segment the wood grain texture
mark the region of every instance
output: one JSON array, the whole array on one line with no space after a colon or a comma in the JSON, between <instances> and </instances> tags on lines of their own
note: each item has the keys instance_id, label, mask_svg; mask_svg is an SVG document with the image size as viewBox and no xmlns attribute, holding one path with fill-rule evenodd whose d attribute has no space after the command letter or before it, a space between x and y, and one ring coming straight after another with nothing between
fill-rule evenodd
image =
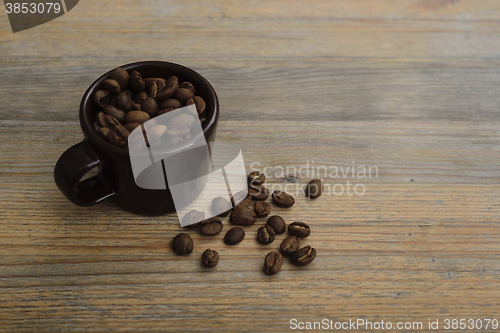
<instances>
[{"instance_id":1,"label":"wood grain texture","mask_svg":"<svg viewBox=\"0 0 500 333\"><path fill-rule=\"evenodd\" d=\"M131 332L245 332L290 331L290 318L305 321L364 319L371 320L423 322L439 319L441 331L444 319L498 318L500 307L500 185L500 94L500 1L447 0L277 1L107 1L85 0L59 19L13 35L4 11L0 17L0 332L83 332L98 331ZM308 221L313 232L304 242L317 248L318 258L308 267L295 267L286 259L281 272L271 278L261 272L266 253L277 248L285 235L278 236L274 243L263 247L254 240L257 226L245 227L248 237L236 247L225 246L222 234L208 238L190 230L196 250L187 258L174 255L168 243L181 230L173 216L149 217L128 213L109 200L89 209L71 205L55 187L52 171L63 151L83 138L78 123L78 108L83 91L102 73L117 66L139 60L162 60L180 63L198 71L210 81L219 95L222 110L217 135L219 141L240 143L248 170L270 166L269 188L280 186L280 168L299 168L307 164L328 167L376 166L378 173L368 179L355 176L322 177L326 185L337 190L349 183L365 185L365 195L324 195L313 202L298 194L296 205L287 210L273 206L273 214L280 214L288 221ZM208 247L219 250L220 264L213 270L200 265L201 253ZM313 175L299 174L302 187Z\"/></svg>"}]
</instances>

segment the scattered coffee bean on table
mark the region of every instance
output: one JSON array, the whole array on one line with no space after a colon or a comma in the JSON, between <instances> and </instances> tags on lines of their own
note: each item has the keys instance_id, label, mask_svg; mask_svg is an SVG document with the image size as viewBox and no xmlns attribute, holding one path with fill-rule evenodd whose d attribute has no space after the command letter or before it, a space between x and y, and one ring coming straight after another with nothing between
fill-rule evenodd
<instances>
[{"instance_id":1,"label":"scattered coffee bean on table","mask_svg":"<svg viewBox=\"0 0 500 333\"><path fill-rule=\"evenodd\" d=\"M288 227L288 232L292 235L302 238L308 237L310 234L310 229L308 225L306 223L302 222L292 222Z\"/></svg>"},{"instance_id":2,"label":"scattered coffee bean on table","mask_svg":"<svg viewBox=\"0 0 500 333\"><path fill-rule=\"evenodd\" d=\"M261 185L254 185L248 189L248 193L252 198L254 200L262 201L267 199L268 198L270 194L269 190L265 187Z\"/></svg>"},{"instance_id":3,"label":"scattered coffee bean on table","mask_svg":"<svg viewBox=\"0 0 500 333\"><path fill-rule=\"evenodd\" d=\"M217 251L210 249L208 249L204 251L201 257L202 263L204 266L209 267L213 267L217 265L219 261L219 255Z\"/></svg>"},{"instance_id":4,"label":"scattered coffee bean on table","mask_svg":"<svg viewBox=\"0 0 500 333\"><path fill-rule=\"evenodd\" d=\"M274 191L272 195L272 198L276 205L283 208L288 208L294 205L295 201L295 200L292 196L285 192L281 191Z\"/></svg>"},{"instance_id":5,"label":"scattered coffee bean on table","mask_svg":"<svg viewBox=\"0 0 500 333\"><path fill-rule=\"evenodd\" d=\"M319 197L323 192L323 184L321 180L317 179L313 179L307 184L306 191L306 196L310 199L315 199Z\"/></svg>"},{"instance_id":6,"label":"scattered coffee bean on table","mask_svg":"<svg viewBox=\"0 0 500 333\"><path fill-rule=\"evenodd\" d=\"M182 224L186 226L186 228L191 229L196 229L198 228L205 217L205 212L202 211L192 210L189 212L183 217ZM194 221L198 221L199 222L194 222ZM192 223L190 224L187 223Z\"/></svg>"},{"instance_id":7,"label":"scattered coffee bean on table","mask_svg":"<svg viewBox=\"0 0 500 333\"><path fill-rule=\"evenodd\" d=\"M219 217L213 217L211 218L206 220L202 222L201 223L200 228L200 232L205 235L215 235L222 231L223 227L223 223Z\"/></svg>"},{"instance_id":8,"label":"scattered coffee bean on table","mask_svg":"<svg viewBox=\"0 0 500 333\"><path fill-rule=\"evenodd\" d=\"M217 215L220 217L225 217L229 215L231 207L231 205L228 200L223 197L217 197L212 200L212 207L215 213L216 212L221 212Z\"/></svg>"},{"instance_id":9,"label":"scattered coffee bean on table","mask_svg":"<svg viewBox=\"0 0 500 333\"><path fill-rule=\"evenodd\" d=\"M258 217L264 217L270 214L271 210L271 206L268 202L262 201L257 201L255 204L254 209L257 216Z\"/></svg>"},{"instance_id":10,"label":"scattered coffee bean on table","mask_svg":"<svg viewBox=\"0 0 500 333\"><path fill-rule=\"evenodd\" d=\"M265 181L266 178L264 174L263 174L258 171L254 171L249 174L247 179L250 186L255 185L262 185Z\"/></svg>"},{"instance_id":11,"label":"scattered coffee bean on table","mask_svg":"<svg viewBox=\"0 0 500 333\"><path fill-rule=\"evenodd\" d=\"M256 221L256 214L254 209L247 207L243 208L239 208L239 207L234 209L230 216L230 223L236 225L246 226L253 225Z\"/></svg>"},{"instance_id":12,"label":"scattered coffee bean on table","mask_svg":"<svg viewBox=\"0 0 500 333\"><path fill-rule=\"evenodd\" d=\"M227 232L224 238L224 240L227 245L233 245L237 244L243 240L245 236L245 231L240 227L234 227Z\"/></svg>"},{"instance_id":13,"label":"scattered coffee bean on table","mask_svg":"<svg viewBox=\"0 0 500 333\"><path fill-rule=\"evenodd\" d=\"M275 238L275 232L273 228L267 225L266 226L260 227L257 232L257 240L262 244L268 244L273 242Z\"/></svg>"},{"instance_id":14,"label":"scattered coffee bean on table","mask_svg":"<svg viewBox=\"0 0 500 333\"><path fill-rule=\"evenodd\" d=\"M234 196L231 197L231 203L234 208L246 208L251 203L252 199L252 197L248 194L248 190L244 191L237 192Z\"/></svg>"},{"instance_id":15,"label":"scattered coffee bean on table","mask_svg":"<svg viewBox=\"0 0 500 333\"><path fill-rule=\"evenodd\" d=\"M316 250L310 246L308 245L298 250L293 254L292 259L294 263L300 266L304 266L307 265L315 259L316 255Z\"/></svg>"},{"instance_id":16,"label":"scattered coffee bean on table","mask_svg":"<svg viewBox=\"0 0 500 333\"><path fill-rule=\"evenodd\" d=\"M286 228L286 224L283 218L277 215L273 215L275 216L271 216L267 221L267 225L271 226L274 230L275 230L276 234L281 234L285 232Z\"/></svg>"},{"instance_id":17,"label":"scattered coffee bean on table","mask_svg":"<svg viewBox=\"0 0 500 333\"><path fill-rule=\"evenodd\" d=\"M280 249L283 254L287 255L291 255L297 251L299 249L300 245L300 239L296 236L291 235L284 239L280 245Z\"/></svg>"},{"instance_id":18,"label":"scattered coffee bean on table","mask_svg":"<svg viewBox=\"0 0 500 333\"><path fill-rule=\"evenodd\" d=\"M269 275L273 275L277 273L280 270L283 263L283 258L281 254L277 252L273 251L269 253L268 253L265 259L264 266L264 272Z\"/></svg>"},{"instance_id":19,"label":"scattered coffee bean on table","mask_svg":"<svg viewBox=\"0 0 500 333\"><path fill-rule=\"evenodd\" d=\"M192 252L194 247L192 238L187 234L185 233L180 233L173 238L172 244L172 248L176 254L181 255L183 255L188 254Z\"/></svg>"}]
</instances>

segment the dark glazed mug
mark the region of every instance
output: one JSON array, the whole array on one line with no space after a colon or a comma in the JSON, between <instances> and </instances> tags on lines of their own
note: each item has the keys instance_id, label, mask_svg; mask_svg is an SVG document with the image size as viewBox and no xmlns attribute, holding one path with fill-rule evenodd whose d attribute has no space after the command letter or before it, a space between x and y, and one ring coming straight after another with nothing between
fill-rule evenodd
<instances>
[{"instance_id":1,"label":"dark glazed mug","mask_svg":"<svg viewBox=\"0 0 500 333\"><path fill-rule=\"evenodd\" d=\"M128 147L116 147L101 137L93 128L94 117L97 111L92 99L94 92L102 88L102 82L108 78L110 71L99 78L89 87L83 96L80 106L79 119L84 136L84 140L70 148L62 154L55 166L54 175L55 182L62 193L73 203L80 206L91 206L111 197L123 208L137 213L158 215L173 212L175 207L168 185L166 189L147 189L136 186L129 155ZM130 72L136 69L145 78L159 77L166 78L172 75L178 76L179 82L190 81L195 87L198 95L206 101L206 120L202 126L203 134L188 141L184 145L188 145L199 140L204 140L208 143L215 141L216 130L219 114L219 105L217 96L213 88L207 80L199 74L188 68L177 64L157 61L148 61L128 64L121 67ZM99 171L96 176L80 181L85 174L97 166ZM179 160L177 162L180 168L193 161Z\"/></svg>"}]
</instances>

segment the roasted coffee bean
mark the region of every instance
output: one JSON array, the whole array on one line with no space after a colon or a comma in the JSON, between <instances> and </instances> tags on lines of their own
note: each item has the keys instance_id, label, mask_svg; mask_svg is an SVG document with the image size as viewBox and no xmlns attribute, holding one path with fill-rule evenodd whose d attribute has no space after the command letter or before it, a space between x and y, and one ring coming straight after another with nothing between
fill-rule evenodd
<instances>
[{"instance_id":1,"label":"roasted coffee bean","mask_svg":"<svg viewBox=\"0 0 500 333\"><path fill-rule=\"evenodd\" d=\"M138 111L142 111L142 109L141 104L135 103L133 103L132 110Z\"/></svg>"},{"instance_id":2,"label":"roasted coffee bean","mask_svg":"<svg viewBox=\"0 0 500 333\"><path fill-rule=\"evenodd\" d=\"M110 115L109 115L102 112L99 115L99 121L101 125L110 129L112 129L116 126L121 124L117 119Z\"/></svg>"},{"instance_id":3,"label":"roasted coffee bean","mask_svg":"<svg viewBox=\"0 0 500 333\"><path fill-rule=\"evenodd\" d=\"M113 132L114 132L122 138L126 138L125 139L129 137L130 133L124 126L118 125L114 127Z\"/></svg>"},{"instance_id":4,"label":"roasted coffee bean","mask_svg":"<svg viewBox=\"0 0 500 333\"><path fill-rule=\"evenodd\" d=\"M283 258L281 254L277 252L273 251L269 253L268 253L265 259L264 266L264 272L269 275L273 275L277 273L278 273L282 266L283 262Z\"/></svg>"},{"instance_id":5,"label":"roasted coffee bean","mask_svg":"<svg viewBox=\"0 0 500 333\"><path fill-rule=\"evenodd\" d=\"M135 129L138 127L142 126L141 125L140 123L129 123L122 126L125 127L130 133Z\"/></svg>"},{"instance_id":6,"label":"roasted coffee bean","mask_svg":"<svg viewBox=\"0 0 500 333\"><path fill-rule=\"evenodd\" d=\"M138 104L142 104L142 102L148 98L148 96L147 92L143 91L136 93L133 98L133 102Z\"/></svg>"},{"instance_id":7,"label":"roasted coffee bean","mask_svg":"<svg viewBox=\"0 0 500 333\"><path fill-rule=\"evenodd\" d=\"M316 256L316 250L310 246L305 246L294 253L292 257L292 261L296 264L300 266L304 266L308 264L314 260Z\"/></svg>"},{"instance_id":8,"label":"roasted coffee bean","mask_svg":"<svg viewBox=\"0 0 500 333\"><path fill-rule=\"evenodd\" d=\"M212 200L212 208L213 212L218 214L219 217L223 217L228 216L231 208L231 206L228 200L227 200L223 197L217 197Z\"/></svg>"},{"instance_id":9,"label":"roasted coffee bean","mask_svg":"<svg viewBox=\"0 0 500 333\"><path fill-rule=\"evenodd\" d=\"M244 207L246 208L235 208L231 214L230 217L230 222L235 225L239 225L246 226L253 225L256 221L256 215L255 210L248 207Z\"/></svg>"},{"instance_id":10,"label":"roasted coffee bean","mask_svg":"<svg viewBox=\"0 0 500 333\"><path fill-rule=\"evenodd\" d=\"M95 131L98 131L101 126L98 122L93 122L93 127Z\"/></svg>"},{"instance_id":11,"label":"roasted coffee bean","mask_svg":"<svg viewBox=\"0 0 500 333\"><path fill-rule=\"evenodd\" d=\"M266 226L260 227L257 231L257 240L262 244L268 244L274 241L276 235L274 229L267 225Z\"/></svg>"},{"instance_id":12,"label":"roasted coffee bean","mask_svg":"<svg viewBox=\"0 0 500 333\"><path fill-rule=\"evenodd\" d=\"M198 115L202 114L205 110L206 108L206 104L204 100L199 96L194 96L194 97L189 99L186 101L186 105L189 105L194 104L196 108L197 112Z\"/></svg>"},{"instance_id":13,"label":"roasted coffee bean","mask_svg":"<svg viewBox=\"0 0 500 333\"><path fill-rule=\"evenodd\" d=\"M202 264L206 267L213 267L217 265L219 261L219 255L217 251L210 249L208 249L204 251L201 257Z\"/></svg>"},{"instance_id":14,"label":"roasted coffee bean","mask_svg":"<svg viewBox=\"0 0 500 333\"><path fill-rule=\"evenodd\" d=\"M156 99L159 101L162 101L172 97L178 88L178 81L177 77L173 76L170 76L166 81L166 87L157 93ZM183 101L180 102L183 103Z\"/></svg>"},{"instance_id":15,"label":"roasted coffee bean","mask_svg":"<svg viewBox=\"0 0 500 333\"><path fill-rule=\"evenodd\" d=\"M181 255L185 255L191 253L193 250L194 246L192 238L186 233L181 233L177 235L173 238L172 244L172 248L176 254Z\"/></svg>"},{"instance_id":16,"label":"roasted coffee bean","mask_svg":"<svg viewBox=\"0 0 500 333\"><path fill-rule=\"evenodd\" d=\"M130 85L133 90L137 92L141 92L145 90L146 86L146 84L142 78L141 74L135 70L131 72L130 77Z\"/></svg>"},{"instance_id":17,"label":"roasted coffee bean","mask_svg":"<svg viewBox=\"0 0 500 333\"><path fill-rule=\"evenodd\" d=\"M248 207L252 200L252 197L248 194L248 190L246 191L240 191L235 194L231 197L231 203L234 208L244 208Z\"/></svg>"},{"instance_id":18,"label":"roasted coffee bean","mask_svg":"<svg viewBox=\"0 0 500 333\"><path fill-rule=\"evenodd\" d=\"M157 93L158 93L158 89L157 82L159 81L156 81L151 83L148 89L148 96L151 98L156 99Z\"/></svg>"},{"instance_id":19,"label":"roasted coffee bean","mask_svg":"<svg viewBox=\"0 0 500 333\"><path fill-rule=\"evenodd\" d=\"M306 192L306 196L310 199L315 199L322 195L323 189L323 184L321 180L317 179L312 179L307 185Z\"/></svg>"},{"instance_id":20,"label":"roasted coffee bean","mask_svg":"<svg viewBox=\"0 0 500 333\"><path fill-rule=\"evenodd\" d=\"M291 235L293 236L289 236L283 240L280 246L280 249L283 254L287 255L291 255L297 251L299 249L300 245L300 239L296 236Z\"/></svg>"},{"instance_id":21,"label":"roasted coffee bean","mask_svg":"<svg viewBox=\"0 0 500 333\"><path fill-rule=\"evenodd\" d=\"M181 82L183 83L179 84L179 88L182 88L190 90L193 94L196 94L196 91L194 86L189 82Z\"/></svg>"},{"instance_id":22,"label":"roasted coffee bean","mask_svg":"<svg viewBox=\"0 0 500 333\"><path fill-rule=\"evenodd\" d=\"M244 230L240 227L235 227L231 229L225 234L224 241L227 245L233 245L237 244L243 240L245 236L245 234Z\"/></svg>"},{"instance_id":23,"label":"roasted coffee bean","mask_svg":"<svg viewBox=\"0 0 500 333\"><path fill-rule=\"evenodd\" d=\"M171 98L170 98L160 102L158 105L160 109L171 108L177 109L182 107L182 105L178 100Z\"/></svg>"},{"instance_id":24,"label":"roasted coffee bean","mask_svg":"<svg viewBox=\"0 0 500 333\"><path fill-rule=\"evenodd\" d=\"M117 107L122 110L126 112L132 110L133 104L134 103L128 90L122 92L116 96L116 98L115 102Z\"/></svg>"},{"instance_id":25,"label":"roasted coffee bean","mask_svg":"<svg viewBox=\"0 0 500 333\"><path fill-rule=\"evenodd\" d=\"M148 138L150 142L154 142L158 140L164 135L167 130L167 126L160 124L158 124L153 126L146 131Z\"/></svg>"},{"instance_id":26,"label":"roasted coffee bean","mask_svg":"<svg viewBox=\"0 0 500 333\"><path fill-rule=\"evenodd\" d=\"M124 68L118 67L111 71L110 76L110 78L118 82L121 88L121 90L123 90L128 87L130 77L128 73Z\"/></svg>"},{"instance_id":27,"label":"roasted coffee bean","mask_svg":"<svg viewBox=\"0 0 500 333\"><path fill-rule=\"evenodd\" d=\"M310 228L306 223L302 222L292 222L288 227L288 231L289 233L298 237L303 238L308 237L310 234Z\"/></svg>"},{"instance_id":28,"label":"roasted coffee bean","mask_svg":"<svg viewBox=\"0 0 500 333\"><path fill-rule=\"evenodd\" d=\"M293 197L285 192L281 191L274 191L272 195L272 198L276 205L283 208L288 208L294 205L295 201Z\"/></svg>"},{"instance_id":29,"label":"roasted coffee bean","mask_svg":"<svg viewBox=\"0 0 500 333\"><path fill-rule=\"evenodd\" d=\"M258 171L254 171L249 174L247 178L249 186L259 185L262 185L265 181L266 178L264 174L263 174Z\"/></svg>"},{"instance_id":30,"label":"roasted coffee bean","mask_svg":"<svg viewBox=\"0 0 500 333\"><path fill-rule=\"evenodd\" d=\"M158 90L158 92L164 90L167 86L166 80L162 78L160 78L160 79L156 81L156 85Z\"/></svg>"},{"instance_id":31,"label":"roasted coffee bean","mask_svg":"<svg viewBox=\"0 0 500 333\"><path fill-rule=\"evenodd\" d=\"M271 206L268 202L262 201L257 201L255 204L254 209L256 213L257 217L264 217L268 215L271 211Z\"/></svg>"},{"instance_id":32,"label":"roasted coffee bean","mask_svg":"<svg viewBox=\"0 0 500 333\"><path fill-rule=\"evenodd\" d=\"M219 233L223 228L223 224L220 218L218 217L212 217L212 218L202 221L200 227L200 232L205 235L215 235Z\"/></svg>"},{"instance_id":33,"label":"roasted coffee bean","mask_svg":"<svg viewBox=\"0 0 500 333\"><path fill-rule=\"evenodd\" d=\"M161 148L171 148L176 146L184 141L182 138L178 137L169 137L171 138L163 139L162 138L162 143Z\"/></svg>"},{"instance_id":34,"label":"roasted coffee bean","mask_svg":"<svg viewBox=\"0 0 500 333\"><path fill-rule=\"evenodd\" d=\"M98 132L101 137L107 140L107 137L111 130L109 128L105 127L100 127L102 128L99 128Z\"/></svg>"},{"instance_id":35,"label":"roasted coffee bean","mask_svg":"<svg viewBox=\"0 0 500 333\"><path fill-rule=\"evenodd\" d=\"M143 111L130 111L126 114L125 118L125 122L128 123L138 123L142 124L149 120L150 120L150 118L149 114Z\"/></svg>"},{"instance_id":36,"label":"roasted coffee bean","mask_svg":"<svg viewBox=\"0 0 500 333\"><path fill-rule=\"evenodd\" d=\"M141 110L144 112L148 113L150 117L155 117L159 109L158 106L157 102L154 98L150 97L148 97L141 105Z\"/></svg>"},{"instance_id":37,"label":"roasted coffee bean","mask_svg":"<svg viewBox=\"0 0 500 333\"><path fill-rule=\"evenodd\" d=\"M180 137L182 138L190 134L190 129L187 127L173 127L167 126L167 128L166 135L170 137Z\"/></svg>"},{"instance_id":38,"label":"roasted coffee bean","mask_svg":"<svg viewBox=\"0 0 500 333\"><path fill-rule=\"evenodd\" d=\"M194 97L194 93L190 90L185 88L178 88L175 92L174 97L182 103L184 103L189 99Z\"/></svg>"},{"instance_id":39,"label":"roasted coffee bean","mask_svg":"<svg viewBox=\"0 0 500 333\"><path fill-rule=\"evenodd\" d=\"M127 113L118 108L114 106L110 105L106 105L103 109L103 112L113 117L119 121L122 122L124 121L126 114Z\"/></svg>"},{"instance_id":40,"label":"roasted coffee bean","mask_svg":"<svg viewBox=\"0 0 500 333\"><path fill-rule=\"evenodd\" d=\"M98 91L94 93L93 100L94 104L99 107L101 108L110 103L112 97L111 96L111 92L107 90L98 90Z\"/></svg>"},{"instance_id":41,"label":"roasted coffee bean","mask_svg":"<svg viewBox=\"0 0 500 333\"><path fill-rule=\"evenodd\" d=\"M124 146L127 144L127 140L120 137L119 135L112 131L110 131L107 136L108 141L114 145L117 146Z\"/></svg>"},{"instance_id":42,"label":"roasted coffee bean","mask_svg":"<svg viewBox=\"0 0 500 333\"><path fill-rule=\"evenodd\" d=\"M199 226L204 219L205 217L205 212L203 211L192 210L186 214L183 218L182 223L183 226L187 226L192 225L198 223Z\"/></svg>"},{"instance_id":43,"label":"roasted coffee bean","mask_svg":"<svg viewBox=\"0 0 500 333\"><path fill-rule=\"evenodd\" d=\"M113 94L115 95L120 93L121 92L121 88L119 84L116 80L110 79L108 79L103 82L103 88L109 91Z\"/></svg>"},{"instance_id":44,"label":"roasted coffee bean","mask_svg":"<svg viewBox=\"0 0 500 333\"><path fill-rule=\"evenodd\" d=\"M271 216L267 221L267 225L271 226L274 230L275 230L276 234L281 234L285 232L286 228L286 224L283 218L277 215L273 215L275 216Z\"/></svg>"},{"instance_id":45,"label":"roasted coffee bean","mask_svg":"<svg viewBox=\"0 0 500 333\"><path fill-rule=\"evenodd\" d=\"M260 201L266 200L269 196L270 193L268 189L265 187L261 185L255 185L251 187L250 187L248 191L249 195L253 198L252 199Z\"/></svg>"},{"instance_id":46,"label":"roasted coffee bean","mask_svg":"<svg viewBox=\"0 0 500 333\"><path fill-rule=\"evenodd\" d=\"M195 121L194 117L188 114L180 114L178 115L173 117L168 123L168 127L185 127L190 128L195 122Z\"/></svg>"},{"instance_id":47,"label":"roasted coffee bean","mask_svg":"<svg viewBox=\"0 0 500 333\"><path fill-rule=\"evenodd\" d=\"M166 113L177 109L178 108L167 108L159 110L157 114L158 116Z\"/></svg>"}]
</instances>

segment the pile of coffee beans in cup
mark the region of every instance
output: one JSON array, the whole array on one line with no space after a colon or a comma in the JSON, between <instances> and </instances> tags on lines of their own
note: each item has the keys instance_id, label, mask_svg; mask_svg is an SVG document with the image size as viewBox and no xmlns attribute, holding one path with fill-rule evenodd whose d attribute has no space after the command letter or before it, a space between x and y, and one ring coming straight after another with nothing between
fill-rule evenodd
<instances>
[{"instance_id":1,"label":"pile of coffee beans in cup","mask_svg":"<svg viewBox=\"0 0 500 333\"><path fill-rule=\"evenodd\" d=\"M108 78L102 83L102 87L93 94L93 101L98 110L95 115L93 126L100 136L114 145L120 147L127 146L130 133L135 129L155 117L185 106L194 105L197 111L192 114L185 114L177 116L171 119L172 126L157 125L150 130L150 135L158 139L163 136L168 139L171 147L190 139L191 132L190 127L196 120L202 124L206 121L205 116L206 104L202 97L196 95L196 88L189 82L180 82L176 76L172 76L165 78L143 78L140 72L134 70L130 72L120 67L111 71ZM145 142L149 145L148 137L144 134Z\"/></svg>"},{"instance_id":2,"label":"pile of coffee beans in cup","mask_svg":"<svg viewBox=\"0 0 500 333\"><path fill-rule=\"evenodd\" d=\"M239 192L234 194L230 201L222 197L217 197L212 200L213 211L222 212L218 216L203 220L206 213L194 210L184 216L183 225L191 221L203 221L187 226L188 229L198 229L201 234L211 236L219 234L225 228L221 218L229 216L229 223L235 226L226 232L223 239L225 244L232 246L238 244L245 238L246 234L244 227L254 226L258 218L265 218L271 213L272 205L266 201L270 196L276 206L283 208L288 208L294 205L295 199L288 193L281 191L275 191L271 194L268 189L264 187L265 175L257 171L248 174L248 191ZM267 223L257 229L256 236L257 242L263 245L271 244L275 241L276 237L288 231L288 235L281 243L278 250L269 252L264 259L264 273L271 275L278 273L283 265L283 256L289 256L292 263L299 266L306 266L316 258L316 249L308 245L301 247L301 242L310 235L311 230L308 224L304 222L292 222L288 226L283 218L277 214L267 218ZM172 240L172 247L175 253L182 255L191 253L193 249L193 241L187 233L180 233ZM314 179L307 184L305 194L310 199L315 199L322 195L323 187L322 180ZM219 261L219 253L213 249L206 249L201 256L201 263L207 267L215 267ZM249 205L254 202L253 207Z\"/></svg>"}]
</instances>

